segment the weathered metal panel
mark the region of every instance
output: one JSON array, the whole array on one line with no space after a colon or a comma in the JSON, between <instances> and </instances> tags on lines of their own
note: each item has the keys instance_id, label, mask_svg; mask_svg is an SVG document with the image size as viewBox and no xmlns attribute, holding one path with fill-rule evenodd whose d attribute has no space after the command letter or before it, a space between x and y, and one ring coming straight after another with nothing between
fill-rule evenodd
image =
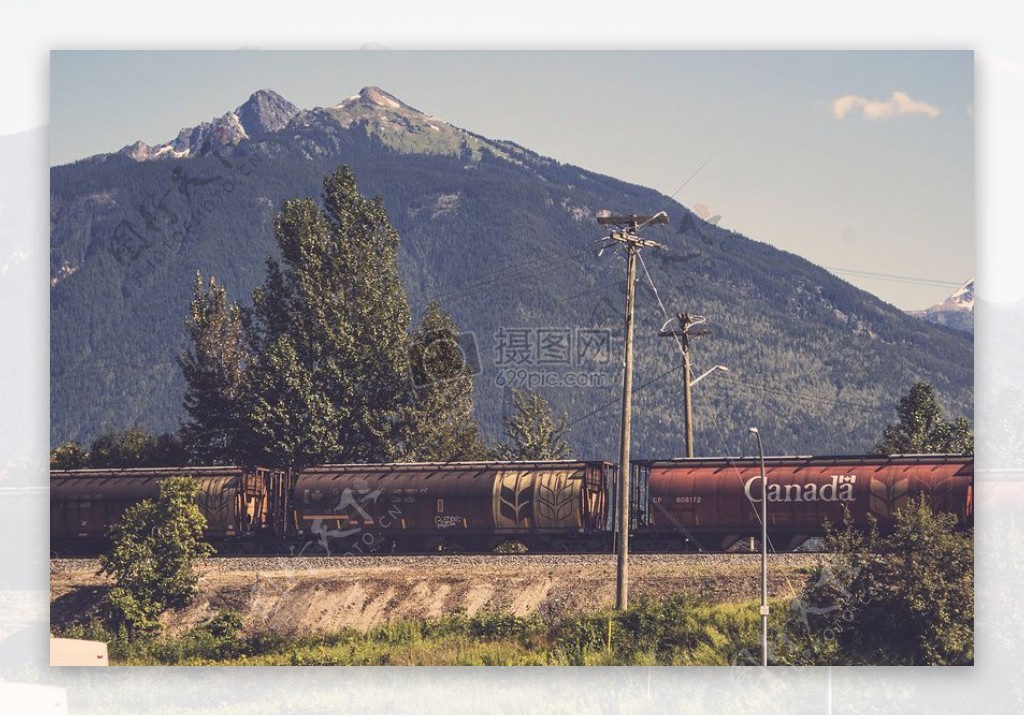
<instances>
[{"instance_id":1,"label":"weathered metal panel","mask_svg":"<svg viewBox=\"0 0 1024 716\"><path fill-rule=\"evenodd\" d=\"M890 528L893 512L923 494L933 509L956 514L963 525L972 521L973 460L940 456L932 460L919 458L803 459L767 459L769 532L818 536L826 519L834 525L842 525L845 506L849 510L855 526L866 529L872 516L883 531ZM756 460L682 460L648 464L652 505L651 530L754 534L759 528L757 509L761 498L760 468Z\"/></svg>"},{"instance_id":2,"label":"weathered metal panel","mask_svg":"<svg viewBox=\"0 0 1024 716\"><path fill-rule=\"evenodd\" d=\"M584 483L583 471L553 471L538 473L536 477L535 510L535 520L537 528L541 530L549 529L562 531L583 529L583 511L585 506L582 500Z\"/></svg>"},{"instance_id":3,"label":"weathered metal panel","mask_svg":"<svg viewBox=\"0 0 1024 716\"><path fill-rule=\"evenodd\" d=\"M535 526L534 503L535 480L533 473L527 470L508 470L498 472L493 486L491 509L496 529L517 532L527 532Z\"/></svg>"},{"instance_id":4,"label":"weathered metal panel","mask_svg":"<svg viewBox=\"0 0 1024 716\"><path fill-rule=\"evenodd\" d=\"M172 476L190 476L198 483L197 504L207 520L207 536L211 538L231 537L245 533L260 526L265 518L266 503L263 482L243 469L230 467L204 468L181 467L144 469L52 471L50 492L51 508L51 538L64 539L83 537L102 538L130 506L147 499L157 500L161 481Z\"/></svg>"},{"instance_id":5,"label":"weathered metal panel","mask_svg":"<svg viewBox=\"0 0 1024 716\"><path fill-rule=\"evenodd\" d=\"M360 529L401 530L493 529L493 520L489 506L494 471L479 468L423 464L391 465L329 465L303 470L295 481L294 500L300 529L317 532L325 528L343 532Z\"/></svg>"},{"instance_id":6,"label":"weathered metal panel","mask_svg":"<svg viewBox=\"0 0 1024 716\"><path fill-rule=\"evenodd\" d=\"M367 529L390 532L409 531L440 533L470 532L479 535L509 535L542 532L573 532L602 529L607 517L605 464L562 461L530 463L422 463L367 465L325 465L303 470L295 482L294 502L300 529L317 534L329 529L336 538Z\"/></svg>"}]
</instances>

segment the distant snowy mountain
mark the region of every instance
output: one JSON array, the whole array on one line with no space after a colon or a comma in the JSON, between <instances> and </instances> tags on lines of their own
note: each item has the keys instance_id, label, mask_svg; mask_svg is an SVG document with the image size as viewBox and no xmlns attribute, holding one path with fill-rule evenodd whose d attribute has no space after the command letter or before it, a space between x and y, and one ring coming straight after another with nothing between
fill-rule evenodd
<instances>
[{"instance_id":1,"label":"distant snowy mountain","mask_svg":"<svg viewBox=\"0 0 1024 716\"><path fill-rule=\"evenodd\" d=\"M152 146L140 141L123 147L117 154L139 162L147 161L204 157L286 129L292 131L292 139L300 145L309 129L331 125L349 130L357 125L382 145L398 152L456 156L479 160L482 148L503 159L517 161L511 156L523 150L510 142L490 141L415 109L378 87L369 86L332 107L302 110L272 90L258 90L240 107L208 122L181 129L176 139ZM316 144L305 148L309 159L323 155L325 147ZM98 155L89 159L102 162L111 155Z\"/></svg>"},{"instance_id":2,"label":"distant snowy mountain","mask_svg":"<svg viewBox=\"0 0 1024 716\"><path fill-rule=\"evenodd\" d=\"M974 280L973 278L942 302L924 310L914 311L908 311L908 314L922 319L929 322L972 333L974 328L973 316L974 302Z\"/></svg>"}]
</instances>

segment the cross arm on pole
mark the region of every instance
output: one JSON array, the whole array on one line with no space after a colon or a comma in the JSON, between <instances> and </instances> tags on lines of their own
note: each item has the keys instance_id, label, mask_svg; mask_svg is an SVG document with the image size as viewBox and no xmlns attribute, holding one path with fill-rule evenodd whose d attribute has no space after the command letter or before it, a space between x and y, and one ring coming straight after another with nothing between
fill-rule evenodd
<instances>
[{"instance_id":1,"label":"cross arm on pole","mask_svg":"<svg viewBox=\"0 0 1024 716\"><path fill-rule=\"evenodd\" d=\"M628 227L637 230L646 226L657 224L666 224L670 222L666 212L662 211L654 215L614 215L598 216L597 220L600 225L609 226L615 226L623 228Z\"/></svg>"}]
</instances>

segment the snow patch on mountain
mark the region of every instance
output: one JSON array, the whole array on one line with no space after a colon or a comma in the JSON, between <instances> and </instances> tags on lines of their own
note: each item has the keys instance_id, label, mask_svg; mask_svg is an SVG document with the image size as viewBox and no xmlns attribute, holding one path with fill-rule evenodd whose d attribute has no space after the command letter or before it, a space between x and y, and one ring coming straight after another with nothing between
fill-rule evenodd
<instances>
[{"instance_id":1,"label":"snow patch on mountain","mask_svg":"<svg viewBox=\"0 0 1024 716\"><path fill-rule=\"evenodd\" d=\"M975 283L973 277L943 301L926 309L906 312L910 315L935 324L944 325L973 333L973 312L975 301Z\"/></svg>"},{"instance_id":2,"label":"snow patch on mountain","mask_svg":"<svg viewBox=\"0 0 1024 716\"><path fill-rule=\"evenodd\" d=\"M67 261L63 261L60 266L55 275L51 277L50 282L51 288L56 287L60 282L69 277L77 271L79 267Z\"/></svg>"},{"instance_id":3,"label":"snow patch on mountain","mask_svg":"<svg viewBox=\"0 0 1024 716\"><path fill-rule=\"evenodd\" d=\"M975 283L973 277L952 294L943 301L927 309L919 311L910 311L910 315L921 316L930 313L945 311L973 311L974 304Z\"/></svg>"},{"instance_id":4,"label":"snow patch on mountain","mask_svg":"<svg viewBox=\"0 0 1024 716\"><path fill-rule=\"evenodd\" d=\"M972 311L974 307L974 299L975 289L974 278L967 282L956 292L949 297L942 305L959 310L965 310Z\"/></svg>"}]
</instances>

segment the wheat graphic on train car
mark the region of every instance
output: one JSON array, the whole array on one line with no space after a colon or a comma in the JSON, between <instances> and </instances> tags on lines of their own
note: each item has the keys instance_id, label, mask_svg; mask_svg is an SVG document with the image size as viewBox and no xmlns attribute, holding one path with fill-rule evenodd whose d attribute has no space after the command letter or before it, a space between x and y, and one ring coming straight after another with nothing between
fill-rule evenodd
<instances>
[{"instance_id":1,"label":"wheat graphic on train car","mask_svg":"<svg viewBox=\"0 0 1024 716\"><path fill-rule=\"evenodd\" d=\"M563 471L537 475L536 498L536 523L539 528L559 528L580 529L582 525L580 512L576 508L580 503L580 493L583 482L583 472L576 472L570 475Z\"/></svg>"},{"instance_id":2,"label":"wheat graphic on train car","mask_svg":"<svg viewBox=\"0 0 1024 716\"><path fill-rule=\"evenodd\" d=\"M494 516L495 526L499 529L505 528L510 529L527 528L531 527L534 489L534 475L530 472L517 470L499 472L494 483Z\"/></svg>"},{"instance_id":3,"label":"wheat graphic on train car","mask_svg":"<svg viewBox=\"0 0 1024 716\"><path fill-rule=\"evenodd\" d=\"M869 512L879 518L890 518L895 511L903 507L908 503L910 482L908 477L889 483L876 479L871 479L869 486Z\"/></svg>"}]
</instances>

